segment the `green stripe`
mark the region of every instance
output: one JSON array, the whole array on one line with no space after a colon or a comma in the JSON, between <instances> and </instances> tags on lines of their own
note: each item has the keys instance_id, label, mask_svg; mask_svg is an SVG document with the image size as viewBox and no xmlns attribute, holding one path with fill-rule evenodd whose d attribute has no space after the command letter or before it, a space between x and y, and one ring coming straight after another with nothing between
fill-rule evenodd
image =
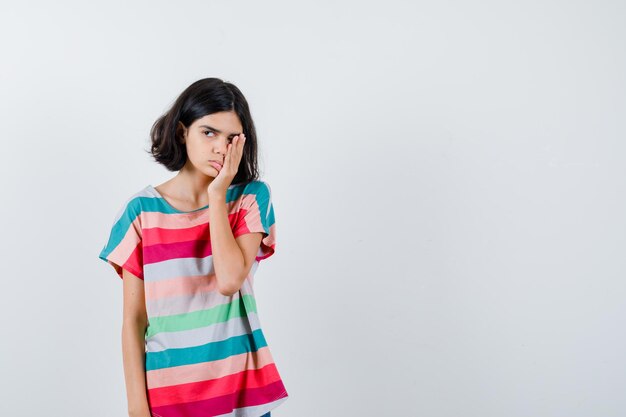
<instances>
[{"instance_id":1,"label":"green stripe","mask_svg":"<svg viewBox=\"0 0 626 417\"><path fill-rule=\"evenodd\" d=\"M146 330L145 338L153 337L156 333L189 330L227 321L233 318L246 316L248 312L257 312L256 302L253 296L245 294L229 303L223 304L207 309L192 312L166 316L158 316L149 318L149 325Z\"/></svg>"}]
</instances>

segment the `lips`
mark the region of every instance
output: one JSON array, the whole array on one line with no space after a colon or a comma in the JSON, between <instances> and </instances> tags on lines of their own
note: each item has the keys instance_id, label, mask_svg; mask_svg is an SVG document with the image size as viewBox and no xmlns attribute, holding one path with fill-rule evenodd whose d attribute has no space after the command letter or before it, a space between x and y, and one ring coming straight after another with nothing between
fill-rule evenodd
<instances>
[{"instance_id":1,"label":"lips","mask_svg":"<svg viewBox=\"0 0 626 417\"><path fill-rule=\"evenodd\" d=\"M210 160L209 163L218 170L221 170L222 166L222 164L220 162L212 160Z\"/></svg>"}]
</instances>

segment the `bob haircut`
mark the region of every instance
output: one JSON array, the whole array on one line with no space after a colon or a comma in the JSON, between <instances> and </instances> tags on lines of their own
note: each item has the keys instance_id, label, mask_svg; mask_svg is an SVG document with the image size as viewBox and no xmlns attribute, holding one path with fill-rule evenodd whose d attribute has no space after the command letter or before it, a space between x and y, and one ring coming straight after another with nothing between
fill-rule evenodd
<instances>
[{"instance_id":1,"label":"bob haircut","mask_svg":"<svg viewBox=\"0 0 626 417\"><path fill-rule=\"evenodd\" d=\"M187 160L187 154L185 145L182 141L182 130L179 125L179 121L187 128L196 120L210 114L225 111L233 111L237 114L242 125L246 141L237 173L231 184L248 183L258 179L259 175L258 169L257 142L256 131L246 99L239 89L233 84L217 78L204 78L193 83L182 92L168 111L157 119L150 130L151 146L150 152L155 161L163 165L170 171L178 171L184 166Z\"/></svg>"}]
</instances>

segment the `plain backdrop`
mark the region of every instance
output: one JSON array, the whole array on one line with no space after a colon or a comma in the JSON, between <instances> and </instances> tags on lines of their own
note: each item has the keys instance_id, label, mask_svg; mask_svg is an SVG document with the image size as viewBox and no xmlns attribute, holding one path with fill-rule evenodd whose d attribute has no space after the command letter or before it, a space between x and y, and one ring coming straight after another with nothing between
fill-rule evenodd
<instances>
[{"instance_id":1,"label":"plain backdrop","mask_svg":"<svg viewBox=\"0 0 626 417\"><path fill-rule=\"evenodd\" d=\"M128 196L149 184L158 185L175 175L150 159L148 128L189 84L207 76L234 82L247 97L258 129L262 178L271 184L277 225L277 253L259 268L255 281L260 319L290 399L272 412L272 417L336 417L425 416L429 417L618 416L626 415L626 282L626 142L626 5L620 1L292 1L160 1L14 2L0 5L1 244L2 282L0 362L1 416L125 417L126 404L121 351L122 280L99 257L117 210Z\"/></svg>"}]
</instances>

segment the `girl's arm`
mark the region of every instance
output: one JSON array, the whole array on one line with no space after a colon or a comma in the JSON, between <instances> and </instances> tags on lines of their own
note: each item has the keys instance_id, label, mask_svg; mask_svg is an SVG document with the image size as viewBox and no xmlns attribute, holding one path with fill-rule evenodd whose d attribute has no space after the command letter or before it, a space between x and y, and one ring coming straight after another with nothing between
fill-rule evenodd
<instances>
[{"instance_id":1,"label":"girl's arm","mask_svg":"<svg viewBox=\"0 0 626 417\"><path fill-rule=\"evenodd\" d=\"M124 370L128 404L128 416L133 417L151 417L149 409L146 390L145 371L145 332L147 325L147 315L145 307L145 298L143 281L123 268L123 310L122 343Z\"/></svg>"},{"instance_id":2,"label":"girl's arm","mask_svg":"<svg viewBox=\"0 0 626 417\"><path fill-rule=\"evenodd\" d=\"M242 235L235 239L228 218L225 193L210 193L209 219L213 266L217 282L218 290L221 294L229 296L237 292L240 288L251 269L261 242L263 235L257 232Z\"/></svg>"}]
</instances>

